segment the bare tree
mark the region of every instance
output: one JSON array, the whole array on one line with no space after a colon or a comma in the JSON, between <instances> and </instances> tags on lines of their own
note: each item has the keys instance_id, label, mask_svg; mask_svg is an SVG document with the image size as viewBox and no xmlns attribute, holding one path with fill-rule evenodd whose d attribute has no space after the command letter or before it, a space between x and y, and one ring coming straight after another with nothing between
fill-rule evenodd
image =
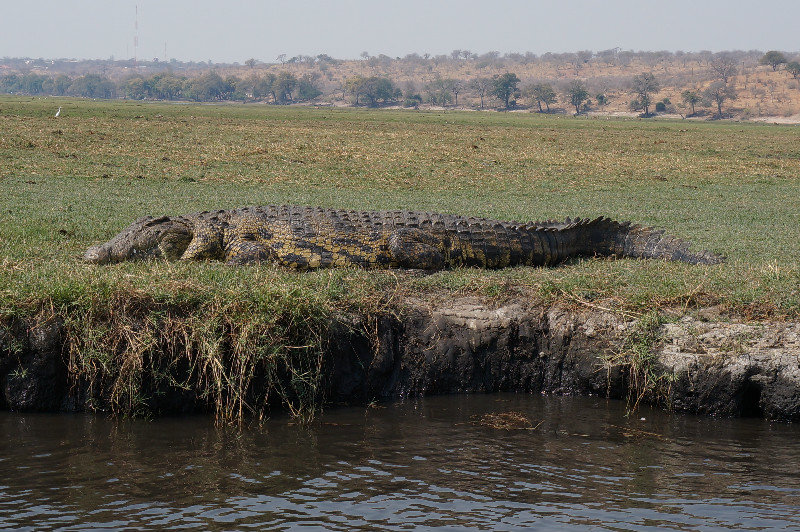
<instances>
[{"instance_id":1,"label":"bare tree","mask_svg":"<svg viewBox=\"0 0 800 532\"><path fill-rule=\"evenodd\" d=\"M483 109L484 107L484 99L493 85L491 78L483 77L479 77L471 80L469 85L472 90L480 97L480 108Z\"/></svg>"},{"instance_id":2,"label":"bare tree","mask_svg":"<svg viewBox=\"0 0 800 532\"><path fill-rule=\"evenodd\" d=\"M605 62L607 66L612 66L615 64L619 50L617 47L612 49L602 50L597 53L598 58Z\"/></svg>"},{"instance_id":3,"label":"bare tree","mask_svg":"<svg viewBox=\"0 0 800 532\"><path fill-rule=\"evenodd\" d=\"M731 53L721 52L714 55L710 62L710 67L717 75L721 79L723 83L727 84L730 78L736 75L738 71L736 64L737 62Z\"/></svg>"},{"instance_id":4,"label":"bare tree","mask_svg":"<svg viewBox=\"0 0 800 532\"><path fill-rule=\"evenodd\" d=\"M454 96L454 105L458 107L458 96L464 89L464 84L461 80L455 79L449 79L447 80L450 90Z\"/></svg>"},{"instance_id":5,"label":"bare tree","mask_svg":"<svg viewBox=\"0 0 800 532\"><path fill-rule=\"evenodd\" d=\"M580 63L585 64L589 62L593 58L594 54L591 50L584 50L576 52L576 58Z\"/></svg>"}]
</instances>

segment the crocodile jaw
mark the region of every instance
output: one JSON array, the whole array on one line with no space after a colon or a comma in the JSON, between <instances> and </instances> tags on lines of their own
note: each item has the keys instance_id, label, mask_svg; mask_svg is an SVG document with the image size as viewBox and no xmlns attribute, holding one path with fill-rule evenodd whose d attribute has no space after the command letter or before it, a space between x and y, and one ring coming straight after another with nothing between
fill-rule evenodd
<instances>
[{"instance_id":1,"label":"crocodile jaw","mask_svg":"<svg viewBox=\"0 0 800 532\"><path fill-rule=\"evenodd\" d=\"M90 247L84 254L83 258L87 263L96 264L106 264L132 260L159 258L170 260L177 260L188 246L192 238L192 231L189 222L181 217L173 218L166 217L156 218L147 216L138 220L106 243Z\"/></svg>"},{"instance_id":2,"label":"crocodile jaw","mask_svg":"<svg viewBox=\"0 0 800 532\"><path fill-rule=\"evenodd\" d=\"M108 264L111 260L111 251L104 245L97 245L89 248L85 253L83 257L85 262L95 264Z\"/></svg>"}]
</instances>

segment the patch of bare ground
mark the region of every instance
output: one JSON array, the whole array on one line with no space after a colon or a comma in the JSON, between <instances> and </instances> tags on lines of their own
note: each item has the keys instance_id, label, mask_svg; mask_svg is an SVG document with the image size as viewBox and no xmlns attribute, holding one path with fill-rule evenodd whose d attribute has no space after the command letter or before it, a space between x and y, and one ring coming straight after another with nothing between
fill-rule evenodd
<instances>
[{"instance_id":1,"label":"patch of bare ground","mask_svg":"<svg viewBox=\"0 0 800 532\"><path fill-rule=\"evenodd\" d=\"M764 116L751 118L750 120L758 122L770 123L777 124L800 124L800 113L789 116Z\"/></svg>"}]
</instances>

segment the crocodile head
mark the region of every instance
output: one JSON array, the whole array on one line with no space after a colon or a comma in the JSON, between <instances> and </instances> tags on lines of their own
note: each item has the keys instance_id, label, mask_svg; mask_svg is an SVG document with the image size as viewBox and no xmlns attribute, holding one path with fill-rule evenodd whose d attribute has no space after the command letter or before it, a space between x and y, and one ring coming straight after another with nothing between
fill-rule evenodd
<instances>
[{"instance_id":1,"label":"crocodile head","mask_svg":"<svg viewBox=\"0 0 800 532\"><path fill-rule=\"evenodd\" d=\"M175 260L179 259L188 246L193 237L192 225L180 217L175 218L165 217L156 218L148 216L138 220L106 243L88 248L83 257L86 262L97 264L103 264L114 263L129 260L138 260L152 258L163 258L169 260Z\"/></svg>"}]
</instances>

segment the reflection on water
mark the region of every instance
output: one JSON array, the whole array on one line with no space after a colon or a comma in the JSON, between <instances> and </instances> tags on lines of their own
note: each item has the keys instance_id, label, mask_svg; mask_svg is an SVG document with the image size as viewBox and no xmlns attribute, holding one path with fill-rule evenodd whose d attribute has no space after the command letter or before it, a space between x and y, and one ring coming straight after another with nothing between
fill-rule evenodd
<instances>
[{"instance_id":1,"label":"reflection on water","mask_svg":"<svg viewBox=\"0 0 800 532\"><path fill-rule=\"evenodd\" d=\"M615 401L511 395L444 396L380 407L331 410L310 427L296 426L281 418L243 430L216 426L206 417L131 421L67 415L0 415L0 528L148 528L181 527L204 529L313 527L338 530L364 529L453 528L513 529L539 527L583 530L589 525L617 529L800 529L800 427L755 420L720 420L641 411L635 419L625 417L624 404ZM498 430L474 423L482 414L513 411L524 413L536 427L532 430Z\"/></svg>"}]
</instances>

